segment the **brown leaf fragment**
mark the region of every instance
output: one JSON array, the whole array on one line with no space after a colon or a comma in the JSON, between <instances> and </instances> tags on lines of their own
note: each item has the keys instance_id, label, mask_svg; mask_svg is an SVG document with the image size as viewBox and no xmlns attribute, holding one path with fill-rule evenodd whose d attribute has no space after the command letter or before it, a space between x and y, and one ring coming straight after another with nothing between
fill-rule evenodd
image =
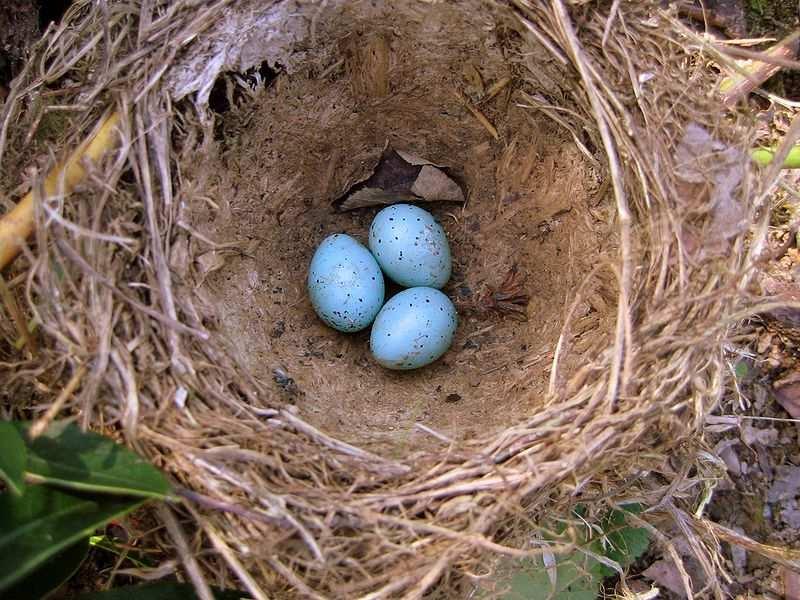
<instances>
[{"instance_id":1,"label":"brown leaf fragment","mask_svg":"<svg viewBox=\"0 0 800 600\"><path fill-rule=\"evenodd\" d=\"M388 205L399 202L436 201L463 202L465 198L462 189L453 179L449 177L443 168L413 154L399 151L387 145L371 174L365 179L352 185L345 194L334 202L334 207L340 211L345 211L372 206Z\"/></svg>"},{"instance_id":2,"label":"brown leaf fragment","mask_svg":"<svg viewBox=\"0 0 800 600\"><path fill-rule=\"evenodd\" d=\"M792 418L800 419L800 373L793 373L773 383L773 391L776 400Z\"/></svg>"},{"instance_id":3,"label":"brown leaf fragment","mask_svg":"<svg viewBox=\"0 0 800 600\"><path fill-rule=\"evenodd\" d=\"M421 169L419 174L411 189L412 194L428 201L441 201L464 202L464 197L463 192L456 182L445 174L441 169L430 165L425 165Z\"/></svg>"},{"instance_id":4,"label":"brown leaf fragment","mask_svg":"<svg viewBox=\"0 0 800 600\"><path fill-rule=\"evenodd\" d=\"M655 562L642 573L643 576L649 579L658 585L667 589L680 597L685 598L686 594L681 576L674 562L670 560L663 559Z\"/></svg>"}]
</instances>

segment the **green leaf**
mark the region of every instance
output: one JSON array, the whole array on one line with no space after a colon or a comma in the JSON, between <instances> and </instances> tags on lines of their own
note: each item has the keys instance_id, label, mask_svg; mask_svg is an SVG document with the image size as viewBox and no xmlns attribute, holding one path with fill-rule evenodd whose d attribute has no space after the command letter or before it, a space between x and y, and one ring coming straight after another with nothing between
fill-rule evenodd
<instances>
[{"instance_id":1,"label":"green leaf","mask_svg":"<svg viewBox=\"0 0 800 600\"><path fill-rule=\"evenodd\" d=\"M164 475L150 464L123 446L106 437L90 432L83 432L74 424L61 421L53 424L43 434L32 441L28 440L28 456L27 471L47 483L77 490L151 498L165 499L171 491L170 486ZM14 423L27 439L28 423Z\"/></svg>"},{"instance_id":2,"label":"green leaf","mask_svg":"<svg viewBox=\"0 0 800 600\"><path fill-rule=\"evenodd\" d=\"M734 368L735 376L738 381L744 380L748 375L750 371L748 364L745 360L741 360L736 363Z\"/></svg>"},{"instance_id":3,"label":"green leaf","mask_svg":"<svg viewBox=\"0 0 800 600\"><path fill-rule=\"evenodd\" d=\"M629 504L612 511L598 523L601 534L594 528L579 526L574 531L582 548L568 554L555 557L555 566L548 569L542 559L527 560L513 563L511 567L506 564L497 578L511 588L505 596L504 600L594 600L599 595L604 578L617 574L614 570L587 553L607 558L618 563L623 570L629 566L646 551L649 545L648 529L633 527L628 523L630 515L639 514L643 508L637 504ZM560 534L566 530L565 522L559 520L552 529ZM584 515L576 510L575 515Z\"/></svg>"},{"instance_id":4,"label":"green leaf","mask_svg":"<svg viewBox=\"0 0 800 600\"><path fill-rule=\"evenodd\" d=\"M24 478L24 471L27 458L27 452L24 439L12 423L3 421L0 425L0 477L14 494L21 495L25 487Z\"/></svg>"},{"instance_id":5,"label":"green leaf","mask_svg":"<svg viewBox=\"0 0 800 600\"><path fill-rule=\"evenodd\" d=\"M551 573L538 558L526 562L512 577L510 583L511 588L503 598L507 600L596 600L602 579L587 568L593 561L580 553L573 553L566 557L557 558L555 574L555 586L551 580Z\"/></svg>"},{"instance_id":6,"label":"green leaf","mask_svg":"<svg viewBox=\"0 0 800 600\"><path fill-rule=\"evenodd\" d=\"M592 544L592 550L618 563L623 569L629 566L648 549L650 541L647 529L629 526L628 515L641 513L641 506L634 504L624 506L617 510L612 510L608 516L602 521L601 525L604 535L594 540ZM608 566L598 563L598 572L605 577L612 576L617 573Z\"/></svg>"},{"instance_id":7,"label":"green leaf","mask_svg":"<svg viewBox=\"0 0 800 600\"><path fill-rule=\"evenodd\" d=\"M16 600L41 600L45 599L59 588L74 575L86 558L89 551L88 539L83 539L67 548L49 560L40 567L6 591L4 597Z\"/></svg>"},{"instance_id":8,"label":"green leaf","mask_svg":"<svg viewBox=\"0 0 800 600\"><path fill-rule=\"evenodd\" d=\"M84 538L88 538L95 530L110 520L120 517L142 504L142 498L110 496L91 496L78 492L29 484L21 497L10 494L0 494L0 592L15 583L64 549Z\"/></svg>"},{"instance_id":9,"label":"green leaf","mask_svg":"<svg viewBox=\"0 0 800 600\"><path fill-rule=\"evenodd\" d=\"M157 582L149 584L116 588L111 590L80 595L76 600L198 600L193 585L174 582ZM234 590L221 590L217 588L212 588L215 600L238 600L250 597L246 593Z\"/></svg>"}]
</instances>

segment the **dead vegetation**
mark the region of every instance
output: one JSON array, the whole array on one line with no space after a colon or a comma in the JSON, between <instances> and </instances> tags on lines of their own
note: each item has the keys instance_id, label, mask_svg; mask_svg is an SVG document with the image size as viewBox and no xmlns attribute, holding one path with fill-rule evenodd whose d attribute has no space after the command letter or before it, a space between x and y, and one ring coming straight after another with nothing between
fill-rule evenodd
<instances>
[{"instance_id":1,"label":"dead vegetation","mask_svg":"<svg viewBox=\"0 0 800 600\"><path fill-rule=\"evenodd\" d=\"M641 499L683 531L707 576L707 591L721 598L717 538L725 532L693 514L704 481L720 466L707 463L698 434L730 375L722 349L753 302L747 294L764 250L765 216L758 201L774 181L758 181L743 160L751 126L735 114L725 119L710 93L715 81L696 54L712 51L683 32L657 2L468 2L456 7L401 2L393 9L432 41L399 65L386 56L380 9L367 2L330 2L299 9L291 2L172 1L96 3L78 0L59 28L44 38L0 112L0 194L11 201L35 193L37 228L7 285L31 322L36 345L26 342L11 319L0 322L4 416L39 415L56 401L85 427L115 432L186 488L188 503L159 511L190 579L205 590L204 580L241 586L256 598L292 593L307 597L417 598L438 588L462 595L479 584L492 554L519 557L543 552L513 533L579 502L597 510L624 499ZM498 233L531 217L514 199L534 171L548 182L559 157L533 154L520 126L503 122L499 106L523 105L535 124L545 117L602 180L588 203L556 207L533 225L543 237L567 211L574 221L610 226L604 248L567 247L560 262L568 291L552 345L524 356L510 385L495 390L500 399L518 398L534 408L462 437L446 435L422 424L424 445L367 429L384 444L378 449L346 439L334 423L322 428L286 392L273 368L260 377L232 343L202 283L225 272L221 254L252 255L252 240L210 239L186 213L201 206L210 220L234 209L195 165L213 154L235 159L249 123L245 117L218 139L206 101L222 71L244 71L265 61L284 72L274 85L353 76L351 88L374 110L409 91L423 98L430 91L413 87L417 68L435 69L441 39L468 57L491 52L459 40L497 40L508 72L487 83L470 71L471 90L464 88L462 73L441 72L442 85L464 90L450 97L484 139L475 151L497 153L493 212ZM120 146L94 165L76 194L40 196L43 176L111 110L120 115ZM262 200L276 222L260 234L273 240L290 236L303 200L286 181ZM484 304L518 313L527 293L513 277L489 294ZM367 31L364 67L392 74L373 82L351 64L362 52L343 52L358 31ZM306 152L318 132L300 130L289 119L278 121ZM38 135L48 114L64 115L68 135ZM325 154L334 177L354 156ZM535 373L545 376L542 388L522 393L517 387ZM305 402L312 403L324 386L300 385ZM317 209L336 194L306 198ZM461 11L470 18L447 20L448 11ZM303 113L308 97L298 97L294 110ZM266 335L277 348L287 334ZM281 370L281 381L303 384ZM368 140L374 151L385 139ZM244 83L245 96L258 95ZM736 184L728 175L738 165Z\"/></svg>"}]
</instances>

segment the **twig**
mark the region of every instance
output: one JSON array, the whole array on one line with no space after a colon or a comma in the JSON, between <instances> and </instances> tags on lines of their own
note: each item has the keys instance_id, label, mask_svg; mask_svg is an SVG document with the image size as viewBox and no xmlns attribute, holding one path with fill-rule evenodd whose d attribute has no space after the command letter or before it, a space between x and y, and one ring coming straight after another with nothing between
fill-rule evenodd
<instances>
[{"instance_id":1,"label":"twig","mask_svg":"<svg viewBox=\"0 0 800 600\"><path fill-rule=\"evenodd\" d=\"M451 444L455 442L447 436L436 431L420 423L415 423L414 427L428 434L445 443Z\"/></svg>"},{"instance_id":2,"label":"twig","mask_svg":"<svg viewBox=\"0 0 800 600\"><path fill-rule=\"evenodd\" d=\"M190 501L212 509L237 515L250 520L263 522L272 525L277 525L283 527L287 527L285 520L281 518L271 517L263 513L255 511L201 494L185 488L180 488L175 491L178 495Z\"/></svg>"},{"instance_id":3,"label":"twig","mask_svg":"<svg viewBox=\"0 0 800 600\"><path fill-rule=\"evenodd\" d=\"M300 593L305 597L315 600L327 600L324 596L319 595L310 588L288 568L274 556L273 556L266 559L269 565Z\"/></svg>"},{"instance_id":4,"label":"twig","mask_svg":"<svg viewBox=\"0 0 800 600\"><path fill-rule=\"evenodd\" d=\"M203 576L197 561L189 547L182 529L180 525L169 507L162 503L158 503L157 510L159 516L166 526L185 569L195 588L200 600L214 600L214 597L208 584Z\"/></svg>"},{"instance_id":5,"label":"twig","mask_svg":"<svg viewBox=\"0 0 800 600\"><path fill-rule=\"evenodd\" d=\"M738 72L725 77L720 84L720 91L723 104L729 107L733 106L742 98L754 90L780 70L781 66L762 61L757 59L749 64L736 64ZM771 57L788 57L796 55L800 38L800 31L796 31L777 44L765 51L765 55Z\"/></svg>"},{"instance_id":6,"label":"twig","mask_svg":"<svg viewBox=\"0 0 800 600\"><path fill-rule=\"evenodd\" d=\"M753 51L743 48L726 45L715 44L714 47L723 54L737 58L741 58L748 59L795 70L800 70L800 61L787 58L781 55L770 55L768 51L764 52Z\"/></svg>"},{"instance_id":7,"label":"twig","mask_svg":"<svg viewBox=\"0 0 800 600\"><path fill-rule=\"evenodd\" d=\"M83 257L63 240L57 239L56 242L57 247L82 269L90 275L97 281L108 288L115 296L129 304L133 307L165 325L203 340L207 340L210 336L207 332L190 327L179 321L171 319L167 316L162 314L130 297L120 290L110 281L90 266Z\"/></svg>"},{"instance_id":8,"label":"twig","mask_svg":"<svg viewBox=\"0 0 800 600\"><path fill-rule=\"evenodd\" d=\"M692 20L703 24L706 28L709 26L717 28L731 38L737 38L742 34L730 20L721 16L714 11L710 11L704 8L682 3L678 7L678 14L686 17Z\"/></svg>"},{"instance_id":9,"label":"twig","mask_svg":"<svg viewBox=\"0 0 800 600\"><path fill-rule=\"evenodd\" d=\"M576 145L587 158L591 162L595 165L600 166L600 164L596 157L592 154L580 138L573 126L569 124L566 120L560 117L557 109L546 102L545 99L538 95L531 95L525 92L521 92L522 98L530 105L518 104L520 107L538 110L568 131L572 137Z\"/></svg>"},{"instance_id":10,"label":"twig","mask_svg":"<svg viewBox=\"0 0 800 600\"><path fill-rule=\"evenodd\" d=\"M457 544L449 547L447 551L443 552L439 559L436 562L411 590L406 593L405 598L416 600L423 597L425 594L436 582L460 550Z\"/></svg>"},{"instance_id":11,"label":"twig","mask_svg":"<svg viewBox=\"0 0 800 600\"><path fill-rule=\"evenodd\" d=\"M749 551L765 557L781 565L796 571L800 571L800 550L778 547L760 543L740 533L706 519L699 519L684 512L676 509L697 531L711 535L720 540L743 548Z\"/></svg>"},{"instance_id":12,"label":"twig","mask_svg":"<svg viewBox=\"0 0 800 600\"><path fill-rule=\"evenodd\" d=\"M457 100L462 103L475 118L490 134L495 140L499 140L499 135L496 128L494 126L482 112L476 107L458 90L453 90L453 93Z\"/></svg>"},{"instance_id":13,"label":"twig","mask_svg":"<svg viewBox=\"0 0 800 600\"><path fill-rule=\"evenodd\" d=\"M488 102L498 95L513 79L510 77L504 77L491 85L484 96L480 101L482 103Z\"/></svg>"},{"instance_id":14,"label":"twig","mask_svg":"<svg viewBox=\"0 0 800 600\"><path fill-rule=\"evenodd\" d=\"M1 273L0 276L0 295L7 310L15 326L24 346L27 346L31 355L35 354L36 350L34 339L28 330L27 321L14 296L11 292Z\"/></svg>"},{"instance_id":15,"label":"twig","mask_svg":"<svg viewBox=\"0 0 800 600\"><path fill-rule=\"evenodd\" d=\"M75 372L53 403L49 406L45 414L34 422L29 431L30 438L34 439L41 435L47 428L69 398L77 388L81 382L87 370L87 368L82 364Z\"/></svg>"},{"instance_id":16,"label":"twig","mask_svg":"<svg viewBox=\"0 0 800 600\"><path fill-rule=\"evenodd\" d=\"M617 16L618 11L620 3L620 0L613 0L613 1L604 29L601 45L604 49L606 45L614 22Z\"/></svg>"},{"instance_id":17,"label":"twig","mask_svg":"<svg viewBox=\"0 0 800 600\"><path fill-rule=\"evenodd\" d=\"M235 573L250 594L257 600L270 600L241 563L228 545L217 532L215 528L206 519L202 519L191 507L188 507L197 522L199 522L214 547L226 561L228 565Z\"/></svg>"},{"instance_id":18,"label":"twig","mask_svg":"<svg viewBox=\"0 0 800 600\"><path fill-rule=\"evenodd\" d=\"M295 416L287 410L281 410L281 417L285 419L287 423L300 432L329 448L337 451L363 460L375 470L387 469L394 475L404 474L410 471L410 467L397 462L389 461L379 456L328 436Z\"/></svg>"}]
</instances>

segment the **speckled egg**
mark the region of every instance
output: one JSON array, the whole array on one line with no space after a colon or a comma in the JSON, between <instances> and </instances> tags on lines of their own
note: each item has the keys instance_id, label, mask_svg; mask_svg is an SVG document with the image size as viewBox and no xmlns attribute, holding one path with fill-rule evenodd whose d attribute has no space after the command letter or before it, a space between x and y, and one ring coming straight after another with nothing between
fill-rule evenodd
<instances>
[{"instance_id":1,"label":"speckled egg","mask_svg":"<svg viewBox=\"0 0 800 600\"><path fill-rule=\"evenodd\" d=\"M451 274L451 253L444 230L429 212L409 204L396 204L381 210L373 220L369 233L369 247L385 274L396 283L406 287L422 286L440 288L446 284Z\"/></svg>"},{"instance_id":2,"label":"speckled egg","mask_svg":"<svg viewBox=\"0 0 800 600\"><path fill-rule=\"evenodd\" d=\"M309 269L307 285L311 302L316 313L329 326L342 332L353 332L361 330L369 326L382 307L385 295L385 289L383 275L377 262L368 249L355 239L345 234L335 234L326 238L318 247L312 259Z\"/></svg>"},{"instance_id":3,"label":"speckled egg","mask_svg":"<svg viewBox=\"0 0 800 600\"><path fill-rule=\"evenodd\" d=\"M432 363L444 354L451 345L458 321L456 311L452 302L439 290L428 287L414 287L398 293L387 302L378 314L372 328L370 340L370 349L377 362L388 369L405 370L415 369Z\"/></svg>"}]
</instances>

